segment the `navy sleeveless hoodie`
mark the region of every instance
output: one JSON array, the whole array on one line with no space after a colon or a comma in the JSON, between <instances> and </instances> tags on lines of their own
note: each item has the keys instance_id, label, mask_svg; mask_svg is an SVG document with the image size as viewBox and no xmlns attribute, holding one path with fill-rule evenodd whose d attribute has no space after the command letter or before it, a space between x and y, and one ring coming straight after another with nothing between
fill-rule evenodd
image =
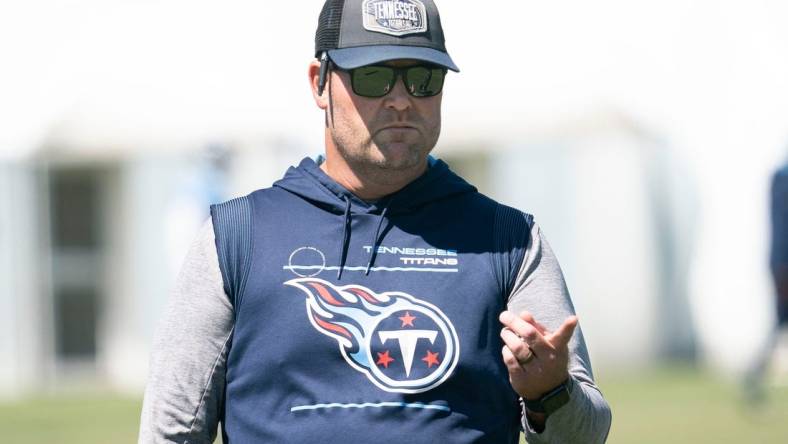
<instances>
[{"instance_id":1,"label":"navy sleeveless hoodie","mask_svg":"<svg viewBox=\"0 0 788 444\"><path fill-rule=\"evenodd\" d=\"M499 313L504 309L528 242L531 217L487 198L450 170L443 161L431 159L428 172L398 192L372 203L361 200L328 177L313 159L305 159L271 187L212 208L220 265L235 311L235 324L226 366L226 386L222 420L224 443L518 443L521 410L501 356ZM240 223L228 223L223 214L238 206L248 209ZM243 233L228 236L226 227Z\"/></svg>"}]
</instances>

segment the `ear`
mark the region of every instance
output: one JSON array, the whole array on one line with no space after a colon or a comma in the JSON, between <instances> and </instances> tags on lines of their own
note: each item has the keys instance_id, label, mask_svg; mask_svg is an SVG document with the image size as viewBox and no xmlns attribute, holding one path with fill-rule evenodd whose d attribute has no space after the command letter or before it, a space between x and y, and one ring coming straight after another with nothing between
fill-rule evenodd
<instances>
[{"instance_id":1,"label":"ear","mask_svg":"<svg viewBox=\"0 0 788 444\"><path fill-rule=\"evenodd\" d=\"M318 88L320 68L320 62L316 59L309 63L308 74L313 97L317 106L323 110L327 110L329 103L328 97L329 91L328 93L329 88L326 86L323 91L322 95L318 95ZM330 76L330 71L328 75Z\"/></svg>"}]
</instances>

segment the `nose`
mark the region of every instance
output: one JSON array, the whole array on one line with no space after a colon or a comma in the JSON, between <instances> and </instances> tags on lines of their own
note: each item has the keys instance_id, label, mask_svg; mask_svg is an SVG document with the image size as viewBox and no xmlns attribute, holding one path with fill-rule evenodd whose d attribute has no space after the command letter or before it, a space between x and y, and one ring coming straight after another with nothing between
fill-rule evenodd
<instances>
[{"instance_id":1,"label":"nose","mask_svg":"<svg viewBox=\"0 0 788 444\"><path fill-rule=\"evenodd\" d=\"M384 97L384 105L388 108L401 112L407 110L411 105L411 97L407 90L403 77L398 76L391 91Z\"/></svg>"}]
</instances>

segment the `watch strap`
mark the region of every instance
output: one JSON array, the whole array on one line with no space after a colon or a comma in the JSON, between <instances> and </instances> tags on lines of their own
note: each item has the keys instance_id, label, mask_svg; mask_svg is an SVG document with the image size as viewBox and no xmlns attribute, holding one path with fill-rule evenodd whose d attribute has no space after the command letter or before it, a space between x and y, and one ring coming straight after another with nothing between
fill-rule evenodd
<instances>
[{"instance_id":1,"label":"watch strap","mask_svg":"<svg viewBox=\"0 0 788 444\"><path fill-rule=\"evenodd\" d=\"M541 413L549 416L569 402L571 393L574 385L571 377L561 384L545 394L540 398L536 400L530 400L523 398L523 403L526 409L535 413Z\"/></svg>"}]
</instances>

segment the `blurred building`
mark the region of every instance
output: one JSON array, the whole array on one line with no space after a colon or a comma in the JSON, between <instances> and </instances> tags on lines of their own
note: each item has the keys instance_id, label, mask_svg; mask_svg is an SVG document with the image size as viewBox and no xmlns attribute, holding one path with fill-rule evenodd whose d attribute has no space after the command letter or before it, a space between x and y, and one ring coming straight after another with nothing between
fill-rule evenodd
<instances>
[{"instance_id":1,"label":"blurred building","mask_svg":"<svg viewBox=\"0 0 788 444\"><path fill-rule=\"evenodd\" d=\"M728 372L741 367L769 328L770 289L766 265L768 176L783 154L788 126L788 65L784 2L634 2L510 2L470 9L464 2L439 1L449 48L463 72L449 77L444 94L443 133L437 154L491 196L535 214L562 263L597 370L634 368L692 356ZM101 385L138 393L145 380L148 352L155 326L189 243L211 203L267 186L303 156L321 152L323 116L315 109L306 83L306 64L312 55L315 25L322 2L217 2L97 0L33 1L10 4L0 15L0 49L9 67L0 82L0 330L0 396Z\"/></svg>"},{"instance_id":2,"label":"blurred building","mask_svg":"<svg viewBox=\"0 0 788 444\"><path fill-rule=\"evenodd\" d=\"M0 375L0 386L4 394L103 386L137 393L144 384L149 350L155 326L184 255L198 227L208 216L208 205L270 184L304 155L319 154L293 139L241 139L171 147L128 145L122 138L110 141L111 150L96 144L79 124L57 127L30 157L1 164L0 205L13 211L4 212L0 224L0 282L2 286L0 352L9 358ZM488 195L535 214L563 265L597 367L641 367L668 357L692 357L694 349L692 324L687 301L685 268L690 245L676 229L680 214L691 219L691 193L674 194L665 172L679 169L665 144L625 116L611 112L594 112L549 128L527 130L513 140L485 140L483 130L448 138L435 152Z\"/></svg>"}]
</instances>

